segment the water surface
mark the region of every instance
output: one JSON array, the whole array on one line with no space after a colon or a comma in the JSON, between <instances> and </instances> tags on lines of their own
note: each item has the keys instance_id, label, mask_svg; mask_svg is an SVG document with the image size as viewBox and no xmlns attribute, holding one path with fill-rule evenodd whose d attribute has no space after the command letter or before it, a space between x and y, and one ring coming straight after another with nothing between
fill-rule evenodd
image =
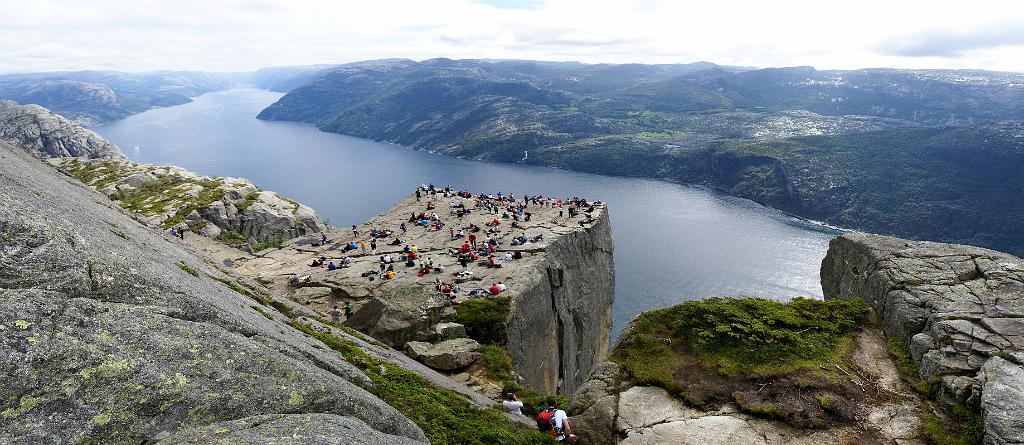
<instances>
[{"instance_id":1,"label":"water surface","mask_svg":"<svg viewBox=\"0 0 1024 445\"><path fill-rule=\"evenodd\" d=\"M315 127L295 123L258 121L256 114L283 94L245 88L202 95L192 103L149 111L93 129L119 146L135 162L177 165L207 175L245 177L262 188L278 192L311 206L337 227L363 222L412 192L422 182L479 192L579 196L608 202L615 244L616 300L613 309L615 335L640 311L673 305L685 299L733 295L755 295L787 300L794 296L822 296L818 273L829 240L836 232L748 201L699 188L646 179L601 176L534 166L462 160L346 136L319 132Z\"/></svg>"}]
</instances>

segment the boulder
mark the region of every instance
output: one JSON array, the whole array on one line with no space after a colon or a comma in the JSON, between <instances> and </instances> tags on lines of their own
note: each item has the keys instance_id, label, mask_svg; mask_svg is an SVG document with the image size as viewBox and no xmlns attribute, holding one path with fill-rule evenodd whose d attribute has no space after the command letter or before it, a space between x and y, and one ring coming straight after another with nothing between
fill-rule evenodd
<instances>
[{"instance_id":1,"label":"boulder","mask_svg":"<svg viewBox=\"0 0 1024 445\"><path fill-rule=\"evenodd\" d=\"M156 445L304 445L309 444L330 445L427 445L425 441L413 440L409 438L382 433L369 427L358 419L330 414L272 414L244 418L236 420L222 422L178 432L160 441Z\"/></svg>"},{"instance_id":2,"label":"boulder","mask_svg":"<svg viewBox=\"0 0 1024 445\"><path fill-rule=\"evenodd\" d=\"M466 367L483 356L477 351L481 345L474 340L466 338L459 338L450 340L443 341L434 345L429 349L419 354L418 359L429 367L436 369L450 371L460 369Z\"/></svg>"},{"instance_id":3,"label":"boulder","mask_svg":"<svg viewBox=\"0 0 1024 445\"><path fill-rule=\"evenodd\" d=\"M441 340L464 337L468 334L466 334L465 326L461 324L452 322L443 322L430 326L438 339Z\"/></svg>"},{"instance_id":4,"label":"boulder","mask_svg":"<svg viewBox=\"0 0 1024 445\"><path fill-rule=\"evenodd\" d=\"M418 359L429 351L433 345L429 343L425 342L411 341L405 345L407 355L411 358ZM468 381L468 378L464 381Z\"/></svg>"},{"instance_id":5,"label":"boulder","mask_svg":"<svg viewBox=\"0 0 1024 445\"><path fill-rule=\"evenodd\" d=\"M985 443L990 445L1001 444L1019 444L1024 443L1024 389L1024 369L1019 365L995 356L985 363L982 370L983 386L981 401L981 408L984 416L985 434Z\"/></svg>"}]
</instances>

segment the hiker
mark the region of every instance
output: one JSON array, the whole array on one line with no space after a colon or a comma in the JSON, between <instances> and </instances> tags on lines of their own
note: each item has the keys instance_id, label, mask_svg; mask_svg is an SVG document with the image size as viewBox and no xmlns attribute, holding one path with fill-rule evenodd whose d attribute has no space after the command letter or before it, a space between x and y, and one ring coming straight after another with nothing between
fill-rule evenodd
<instances>
[{"instance_id":1,"label":"hiker","mask_svg":"<svg viewBox=\"0 0 1024 445\"><path fill-rule=\"evenodd\" d=\"M521 410L523 406L523 402L520 401L514 393L506 393L501 405L513 413L522 416L523 414Z\"/></svg>"},{"instance_id":2,"label":"hiker","mask_svg":"<svg viewBox=\"0 0 1024 445\"><path fill-rule=\"evenodd\" d=\"M372 255L376 255L377 247L376 238L371 238L371 253Z\"/></svg>"},{"instance_id":3,"label":"hiker","mask_svg":"<svg viewBox=\"0 0 1024 445\"><path fill-rule=\"evenodd\" d=\"M415 194L416 198L416 201L420 201L422 195L420 190L418 189L417 189Z\"/></svg>"},{"instance_id":4,"label":"hiker","mask_svg":"<svg viewBox=\"0 0 1024 445\"><path fill-rule=\"evenodd\" d=\"M468 238L471 246L474 250L476 247L476 242L477 238L475 234L471 233L470 233Z\"/></svg>"},{"instance_id":5,"label":"hiker","mask_svg":"<svg viewBox=\"0 0 1024 445\"><path fill-rule=\"evenodd\" d=\"M496 282L489 288L489 293L492 295L498 295L501 291L501 289Z\"/></svg>"},{"instance_id":6,"label":"hiker","mask_svg":"<svg viewBox=\"0 0 1024 445\"><path fill-rule=\"evenodd\" d=\"M337 267L333 261L330 261L327 267L328 271L333 271L337 269Z\"/></svg>"},{"instance_id":7,"label":"hiker","mask_svg":"<svg viewBox=\"0 0 1024 445\"><path fill-rule=\"evenodd\" d=\"M181 240L184 240L185 231L183 228L179 228L178 231L179 236Z\"/></svg>"},{"instance_id":8,"label":"hiker","mask_svg":"<svg viewBox=\"0 0 1024 445\"><path fill-rule=\"evenodd\" d=\"M353 308L350 302L347 302L344 310L345 314L346 320L349 320L353 314Z\"/></svg>"},{"instance_id":9,"label":"hiker","mask_svg":"<svg viewBox=\"0 0 1024 445\"><path fill-rule=\"evenodd\" d=\"M552 396L547 396L547 407L543 408L536 419L538 430L544 432L549 432L556 441L565 442L576 442L577 438L571 431L571 425L569 424L568 417L565 411L557 408L557 400Z\"/></svg>"},{"instance_id":10,"label":"hiker","mask_svg":"<svg viewBox=\"0 0 1024 445\"><path fill-rule=\"evenodd\" d=\"M352 225L353 236L356 237L358 236L358 232L357 227L356 225Z\"/></svg>"},{"instance_id":11,"label":"hiker","mask_svg":"<svg viewBox=\"0 0 1024 445\"><path fill-rule=\"evenodd\" d=\"M517 250L512 254L512 258L515 259L522 259L523 257L523 256L522 252Z\"/></svg>"},{"instance_id":12,"label":"hiker","mask_svg":"<svg viewBox=\"0 0 1024 445\"><path fill-rule=\"evenodd\" d=\"M321 243L322 245L326 245L328 243L328 239L325 233L326 232L321 231L321 234L322 238Z\"/></svg>"},{"instance_id":13,"label":"hiker","mask_svg":"<svg viewBox=\"0 0 1024 445\"><path fill-rule=\"evenodd\" d=\"M330 312L330 314L332 318L333 323L337 323L336 324L340 323L341 310L339 309L337 305L336 304Z\"/></svg>"},{"instance_id":14,"label":"hiker","mask_svg":"<svg viewBox=\"0 0 1024 445\"><path fill-rule=\"evenodd\" d=\"M405 233L407 232L407 228L404 222L400 224L400 229L401 229L403 233Z\"/></svg>"}]
</instances>

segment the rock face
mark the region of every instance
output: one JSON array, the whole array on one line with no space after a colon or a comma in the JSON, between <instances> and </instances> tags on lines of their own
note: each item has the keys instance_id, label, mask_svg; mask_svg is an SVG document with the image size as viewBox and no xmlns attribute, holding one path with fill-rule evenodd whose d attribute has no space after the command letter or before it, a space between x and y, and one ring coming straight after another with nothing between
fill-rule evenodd
<instances>
[{"instance_id":1,"label":"rock face","mask_svg":"<svg viewBox=\"0 0 1024 445\"><path fill-rule=\"evenodd\" d=\"M592 366L607 357L614 290L613 246L610 221L606 212L602 212L586 230L573 231L558 238L547 246L543 260L530 274L522 277L528 280L525 290L513 302L507 330L509 349L518 373L533 387L568 394L574 393L587 377ZM540 366L517 366L529 362Z\"/></svg>"},{"instance_id":2,"label":"rock face","mask_svg":"<svg viewBox=\"0 0 1024 445\"><path fill-rule=\"evenodd\" d=\"M243 294L266 294L259 284L225 274L191 252L134 221L108 200L18 149L0 141L0 281L0 372L6 379L0 390L0 443L138 443L158 441L186 429L268 414L326 414L357 418L380 436L390 434L425 442L423 431L401 414L359 386L371 383L363 373L315 340L290 327L278 311ZM287 420L272 421L265 428L281 432L302 426ZM338 428L353 422L345 419Z\"/></svg>"},{"instance_id":3,"label":"rock face","mask_svg":"<svg viewBox=\"0 0 1024 445\"><path fill-rule=\"evenodd\" d=\"M304 445L313 443L323 445L425 445L426 441L419 441L400 436L389 435L373 429L358 419L330 414L275 414L249 417L231 421L221 422L177 433L159 442L158 445L261 445L265 444L288 445Z\"/></svg>"},{"instance_id":4,"label":"rock face","mask_svg":"<svg viewBox=\"0 0 1024 445\"><path fill-rule=\"evenodd\" d=\"M1006 406L1024 406L1024 395L1019 391L1000 391L996 394L986 394L993 387L1004 388L1003 382L1021 374L1020 366L1024 361L1024 262L1010 255L969 246L910 241L869 234L850 234L832 240L828 253L822 264L821 275L825 298L863 298L883 317L885 334L909 344L923 379L940 382L939 397L942 402L982 406L986 424L986 440L992 443L1016 443L1024 433L1024 426L1018 413L1015 424L1003 418L1000 409Z\"/></svg>"},{"instance_id":5,"label":"rock face","mask_svg":"<svg viewBox=\"0 0 1024 445\"><path fill-rule=\"evenodd\" d=\"M202 176L179 167L136 164L126 160L88 160L77 158L50 159L58 168L120 203L150 226L164 228L186 228L203 235L241 243L250 240L255 243L281 241L324 230L326 226L313 209L269 191L261 190L246 179Z\"/></svg>"},{"instance_id":6,"label":"rock face","mask_svg":"<svg viewBox=\"0 0 1024 445\"><path fill-rule=\"evenodd\" d=\"M80 157L98 159L125 159L123 153L114 145L108 142L96 133L80 127L71 121L44 108L37 105L19 105L12 101L0 100L0 140L5 140L16 146L20 146L38 158L73 157Z\"/></svg>"}]
</instances>

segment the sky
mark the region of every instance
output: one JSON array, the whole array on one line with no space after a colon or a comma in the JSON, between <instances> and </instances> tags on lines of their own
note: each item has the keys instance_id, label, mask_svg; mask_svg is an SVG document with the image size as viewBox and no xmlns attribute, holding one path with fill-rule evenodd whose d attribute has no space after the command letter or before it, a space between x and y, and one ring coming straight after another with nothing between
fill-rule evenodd
<instances>
[{"instance_id":1,"label":"sky","mask_svg":"<svg viewBox=\"0 0 1024 445\"><path fill-rule=\"evenodd\" d=\"M1024 2L883 0L830 1L540 0L416 0L410 1L244 0L0 0L0 73L92 69L139 71L162 69L213 71L246 71L269 66L339 63L393 57L421 60L437 57L552 60L597 63L686 63L699 61L753 67L810 65L820 69L849 69L875 67L916 68L969 68L1024 72Z\"/></svg>"}]
</instances>

